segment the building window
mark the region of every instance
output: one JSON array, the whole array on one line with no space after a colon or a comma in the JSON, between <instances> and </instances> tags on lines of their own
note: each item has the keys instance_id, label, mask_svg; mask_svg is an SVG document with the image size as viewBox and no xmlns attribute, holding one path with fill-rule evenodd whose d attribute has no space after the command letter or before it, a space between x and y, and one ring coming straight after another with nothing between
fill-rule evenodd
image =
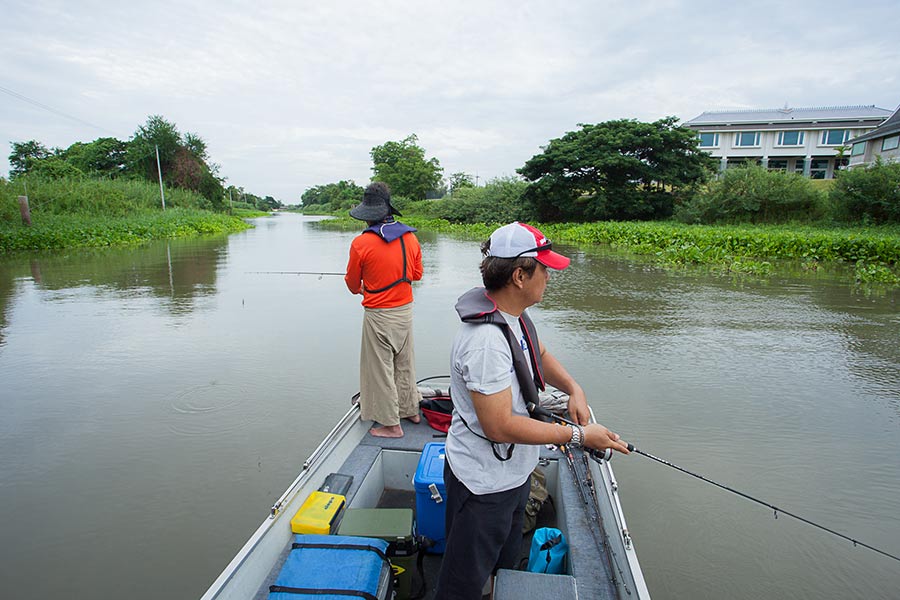
<instances>
[{"instance_id":1,"label":"building window","mask_svg":"<svg viewBox=\"0 0 900 600\"><path fill-rule=\"evenodd\" d=\"M778 132L777 141L777 146L801 146L804 144L805 136L805 132L801 131L782 131Z\"/></svg>"},{"instance_id":2,"label":"building window","mask_svg":"<svg viewBox=\"0 0 900 600\"><path fill-rule=\"evenodd\" d=\"M812 159L810 165L810 173L809 175L811 179L825 179L829 163L829 159Z\"/></svg>"},{"instance_id":3,"label":"building window","mask_svg":"<svg viewBox=\"0 0 900 600\"><path fill-rule=\"evenodd\" d=\"M892 136L893 137L884 138L882 144L882 151L897 149L900 145L900 135Z\"/></svg>"},{"instance_id":4,"label":"building window","mask_svg":"<svg viewBox=\"0 0 900 600\"><path fill-rule=\"evenodd\" d=\"M758 147L760 144L760 132L737 132L735 135L735 147Z\"/></svg>"},{"instance_id":5,"label":"building window","mask_svg":"<svg viewBox=\"0 0 900 600\"><path fill-rule=\"evenodd\" d=\"M840 145L847 141L850 137L850 130L826 130L822 132L821 145Z\"/></svg>"},{"instance_id":6,"label":"building window","mask_svg":"<svg viewBox=\"0 0 900 600\"><path fill-rule=\"evenodd\" d=\"M866 142L858 142L854 144L853 143L851 151L851 156L859 156L864 154L866 146Z\"/></svg>"},{"instance_id":7,"label":"building window","mask_svg":"<svg viewBox=\"0 0 900 600\"><path fill-rule=\"evenodd\" d=\"M794 172L803 174L802 173L804 172L805 160L806 159L801 158L797 158L799 159L795 159L794 170Z\"/></svg>"},{"instance_id":8,"label":"building window","mask_svg":"<svg viewBox=\"0 0 900 600\"><path fill-rule=\"evenodd\" d=\"M768 162L768 169L771 171L787 171L787 167L788 163L787 159L770 159Z\"/></svg>"},{"instance_id":9,"label":"building window","mask_svg":"<svg viewBox=\"0 0 900 600\"><path fill-rule=\"evenodd\" d=\"M698 137L700 141L699 144L700 147L719 147L719 133L700 133Z\"/></svg>"}]
</instances>

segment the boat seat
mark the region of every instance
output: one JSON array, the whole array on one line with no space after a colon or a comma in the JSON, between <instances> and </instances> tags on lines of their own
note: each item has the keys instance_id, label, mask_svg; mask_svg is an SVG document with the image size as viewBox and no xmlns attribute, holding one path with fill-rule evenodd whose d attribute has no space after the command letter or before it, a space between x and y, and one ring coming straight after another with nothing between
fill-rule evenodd
<instances>
[{"instance_id":1,"label":"boat seat","mask_svg":"<svg viewBox=\"0 0 900 600\"><path fill-rule=\"evenodd\" d=\"M569 575L558 575L501 569L497 573L494 586L494 600L519 600L523 598L552 598L556 600L578 600L575 578Z\"/></svg>"}]
</instances>

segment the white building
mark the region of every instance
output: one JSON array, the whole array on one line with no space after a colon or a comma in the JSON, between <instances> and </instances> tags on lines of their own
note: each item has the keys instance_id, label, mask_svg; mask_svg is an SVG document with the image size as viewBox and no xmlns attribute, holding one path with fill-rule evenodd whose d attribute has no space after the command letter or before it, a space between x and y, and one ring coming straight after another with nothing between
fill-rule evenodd
<instances>
[{"instance_id":1,"label":"white building","mask_svg":"<svg viewBox=\"0 0 900 600\"><path fill-rule=\"evenodd\" d=\"M846 165L850 154L849 140L869 132L891 116L891 110L870 106L857 106L720 111L708 111L684 123L685 126L698 132L701 148L720 160L720 170L749 162L759 164L768 168L800 173L815 179L832 179L836 167Z\"/></svg>"},{"instance_id":2,"label":"white building","mask_svg":"<svg viewBox=\"0 0 900 600\"><path fill-rule=\"evenodd\" d=\"M874 163L877 157L881 157L884 161L900 161L900 106L893 115L873 130L850 140L851 147L849 164L851 168Z\"/></svg>"}]
</instances>

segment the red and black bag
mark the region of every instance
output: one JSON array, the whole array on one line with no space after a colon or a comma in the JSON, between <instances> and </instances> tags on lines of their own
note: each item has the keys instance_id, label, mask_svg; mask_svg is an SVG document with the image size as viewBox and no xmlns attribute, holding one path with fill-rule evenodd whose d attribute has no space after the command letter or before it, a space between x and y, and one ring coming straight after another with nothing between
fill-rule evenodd
<instances>
[{"instance_id":1,"label":"red and black bag","mask_svg":"<svg viewBox=\"0 0 900 600\"><path fill-rule=\"evenodd\" d=\"M447 433L450 426L453 406L449 391L446 391L434 388L428 388L418 387L423 399L420 403L420 409L425 419L432 428L443 433Z\"/></svg>"},{"instance_id":2,"label":"red and black bag","mask_svg":"<svg viewBox=\"0 0 900 600\"><path fill-rule=\"evenodd\" d=\"M443 398L423 398L420 407L422 413L426 420L432 428L443 433L447 433L450 426L452 415L452 400L448 397Z\"/></svg>"}]
</instances>

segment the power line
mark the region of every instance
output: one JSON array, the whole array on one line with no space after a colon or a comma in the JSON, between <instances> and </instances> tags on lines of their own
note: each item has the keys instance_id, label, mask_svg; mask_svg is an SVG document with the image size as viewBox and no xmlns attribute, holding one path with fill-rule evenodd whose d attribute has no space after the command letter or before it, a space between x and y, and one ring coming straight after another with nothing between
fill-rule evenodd
<instances>
[{"instance_id":1,"label":"power line","mask_svg":"<svg viewBox=\"0 0 900 600\"><path fill-rule=\"evenodd\" d=\"M68 114L23 95L4 87L0 86L0 91L15 98L47 111L74 121L108 133L115 136L115 133L105 128Z\"/></svg>"}]
</instances>

